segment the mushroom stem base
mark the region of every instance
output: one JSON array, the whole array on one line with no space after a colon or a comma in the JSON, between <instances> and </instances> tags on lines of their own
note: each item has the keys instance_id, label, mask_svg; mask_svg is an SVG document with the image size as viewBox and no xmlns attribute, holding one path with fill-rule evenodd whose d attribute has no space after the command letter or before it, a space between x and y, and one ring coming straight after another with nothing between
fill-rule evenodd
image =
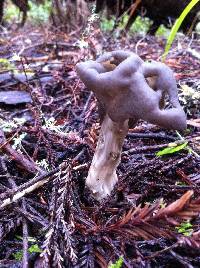
<instances>
[{"instance_id":1,"label":"mushroom stem base","mask_svg":"<svg viewBox=\"0 0 200 268\"><path fill-rule=\"evenodd\" d=\"M125 136L127 135L128 129L128 120L121 122L114 122L110 119L108 115L106 115L103 121L100 132L99 138L94 156L89 171L86 181L86 184L92 192L96 199L100 200L104 198L111 193L111 192L118 180L117 174L116 173L116 169L120 161L122 148Z\"/></svg>"}]
</instances>

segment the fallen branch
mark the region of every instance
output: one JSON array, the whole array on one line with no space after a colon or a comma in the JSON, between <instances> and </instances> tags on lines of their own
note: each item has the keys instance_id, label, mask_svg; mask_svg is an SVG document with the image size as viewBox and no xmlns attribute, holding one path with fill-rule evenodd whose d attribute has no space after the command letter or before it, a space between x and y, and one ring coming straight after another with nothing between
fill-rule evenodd
<instances>
[{"instance_id":1,"label":"fallen branch","mask_svg":"<svg viewBox=\"0 0 200 268\"><path fill-rule=\"evenodd\" d=\"M20 199L27 194L31 193L32 192L40 187L54 179L54 175L57 173L66 166L66 162L63 162L60 166L54 169L49 172L38 176L33 178L33 179L28 182L21 185L13 192L9 192L10 197L7 198L2 201L0 205L0 209L2 209L14 202L15 202ZM84 164L82 165L76 166L71 169L75 171L76 171L86 167L87 165L88 164Z\"/></svg>"},{"instance_id":2,"label":"fallen branch","mask_svg":"<svg viewBox=\"0 0 200 268\"><path fill-rule=\"evenodd\" d=\"M0 210L1 209L7 206L23 197L25 195L44 185L46 183L50 181L53 177L52 175L56 174L60 169L60 167L59 167L49 172L33 178L33 179L28 182L21 185L12 193L9 193L10 197L3 200L0 206Z\"/></svg>"},{"instance_id":3,"label":"fallen branch","mask_svg":"<svg viewBox=\"0 0 200 268\"><path fill-rule=\"evenodd\" d=\"M158 139L164 139L174 141L178 139L175 137L164 134L154 133L150 132L152 133L141 133L129 132L127 135L127 137L133 138L136 139L134 138L145 139L151 139L149 138Z\"/></svg>"},{"instance_id":4,"label":"fallen branch","mask_svg":"<svg viewBox=\"0 0 200 268\"><path fill-rule=\"evenodd\" d=\"M43 173L43 171L32 161L28 160L25 156L18 152L14 149L12 147L6 140L4 133L0 128L0 149L2 150L16 162L17 162L18 165L27 171L31 173L35 173L39 172Z\"/></svg>"}]
</instances>

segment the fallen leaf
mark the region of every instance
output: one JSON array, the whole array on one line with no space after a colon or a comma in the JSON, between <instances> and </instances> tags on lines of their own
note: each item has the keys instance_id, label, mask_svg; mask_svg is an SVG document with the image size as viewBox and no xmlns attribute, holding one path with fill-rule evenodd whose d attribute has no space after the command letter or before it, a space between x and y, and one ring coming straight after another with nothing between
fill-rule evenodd
<instances>
[{"instance_id":1,"label":"fallen leaf","mask_svg":"<svg viewBox=\"0 0 200 268\"><path fill-rule=\"evenodd\" d=\"M0 91L0 103L3 103L13 105L24 103L32 102L32 100L31 96L28 92L24 91Z\"/></svg>"},{"instance_id":2,"label":"fallen leaf","mask_svg":"<svg viewBox=\"0 0 200 268\"><path fill-rule=\"evenodd\" d=\"M171 215L176 213L182 210L183 208L189 200L190 199L194 192L191 190L189 191L187 191L182 197L166 207L166 208L161 209L154 217L155 218L162 218L160 217Z\"/></svg>"},{"instance_id":3,"label":"fallen leaf","mask_svg":"<svg viewBox=\"0 0 200 268\"><path fill-rule=\"evenodd\" d=\"M172 154L179 151L183 149L187 146L188 142L187 142L183 143L183 144L171 147L163 148L165 149L161 150L156 153L156 156L160 156L168 154Z\"/></svg>"}]
</instances>

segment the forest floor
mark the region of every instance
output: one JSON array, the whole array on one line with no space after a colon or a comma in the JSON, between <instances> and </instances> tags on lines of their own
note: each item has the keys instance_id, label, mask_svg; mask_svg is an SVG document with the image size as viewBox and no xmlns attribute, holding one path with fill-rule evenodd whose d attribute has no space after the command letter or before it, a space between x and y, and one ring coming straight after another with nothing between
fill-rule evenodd
<instances>
[{"instance_id":1,"label":"forest floor","mask_svg":"<svg viewBox=\"0 0 200 268\"><path fill-rule=\"evenodd\" d=\"M46 29L40 30L26 28L14 33L1 33L0 41L0 155L0 267L82 267L106 267L123 256L123 267L200 267L200 116L199 112L200 94L200 47L199 40L184 37L176 41L165 62L175 72L180 98L188 117L188 129L180 134L140 121L134 129L130 129L124 144L121 162L118 168L119 181L110 197L100 202L96 201L85 186L85 180L94 152L100 128L95 97L80 81L76 74L74 67L77 62L91 57L95 58L99 51L108 51L121 48L131 50L146 60L160 60L164 50L165 40L151 36L141 37L120 37L119 39L104 35L97 31L87 38L88 47L84 47L77 34L52 33ZM155 153L167 147L170 142L176 147L177 152L158 157Z\"/></svg>"}]
</instances>

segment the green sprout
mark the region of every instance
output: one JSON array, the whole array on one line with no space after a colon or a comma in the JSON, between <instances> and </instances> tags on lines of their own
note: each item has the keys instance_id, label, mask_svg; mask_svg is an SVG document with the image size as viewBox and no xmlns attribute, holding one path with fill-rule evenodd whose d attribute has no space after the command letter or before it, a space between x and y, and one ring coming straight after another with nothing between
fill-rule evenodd
<instances>
[{"instance_id":1,"label":"green sprout","mask_svg":"<svg viewBox=\"0 0 200 268\"><path fill-rule=\"evenodd\" d=\"M52 5L52 1L45 0L44 3L39 5L31 1L30 0L29 6L30 4L29 18L28 18L32 23L37 24L47 23L49 19L51 13Z\"/></svg>"},{"instance_id":2,"label":"green sprout","mask_svg":"<svg viewBox=\"0 0 200 268\"><path fill-rule=\"evenodd\" d=\"M28 249L28 251L30 254L35 253L41 253L42 251L37 244L35 244L31 245ZM20 250L12 254L15 260L20 261L22 260L23 256L23 250Z\"/></svg>"},{"instance_id":3,"label":"green sprout","mask_svg":"<svg viewBox=\"0 0 200 268\"><path fill-rule=\"evenodd\" d=\"M38 245L39 244L35 244L31 245L28 249L28 252L31 253L41 253L42 251Z\"/></svg>"},{"instance_id":4,"label":"green sprout","mask_svg":"<svg viewBox=\"0 0 200 268\"><path fill-rule=\"evenodd\" d=\"M162 60L164 61L171 47L177 33L186 16L187 16L190 11L200 0L191 0L190 2L185 8L179 17L176 21L172 28L168 38L167 43L165 47L165 51L163 55L162 56Z\"/></svg>"},{"instance_id":5,"label":"green sprout","mask_svg":"<svg viewBox=\"0 0 200 268\"><path fill-rule=\"evenodd\" d=\"M0 71L4 71L13 70L15 69L15 67L8 59L4 58L0 58Z\"/></svg>"},{"instance_id":6,"label":"green sprout","mask_svg":"<svg viewBox=\"0 0 200 268\"><path fill-rule=\"evenodd\" d=\"M12 254L15 260L20 261L22 260L23 256L23 251L21 250L19 251L18 251Z\"/></svg>"},{"instance_id":7,"label":"green sprout","mask_svg":"<svg viewBox=\"0 0 200 268\"><path fill-rule=\"evenodd\" d=\"M121 268L123 264L124 260L123 261L123 256L119 256L121 257L114 263L108 266L110 267L107 268Z\"/></svg>"},{"instance_id":8,"label":"green sprout","mask_svg":"<svg viewBox=\"0 0 200 268\"><path fill-rule=\"evenodd\" d=\"M29 247L28 248L28 253L32 254L33 253L41 253L42 251L38 245L39 244L34 243L36 244L34 244ZM20 261L22 260L23 256L23 250L20 250L12 254L15 260ZM28 242L33 242L31 243L38 241L33 237L28 237ZM16 235L16 238L19 240L23 240L23 237L21 236Z\"/></svg>"},{"instance_id":9,"label":"green sprout","mask_svg":"<svg viewBox=\"0 0 200 268\"><path fill-rule=\"evenodd\" d=\"M188 221L186 221L182 222L178 227L177 225L175 228L178 232L179 233L184 235L185 236L191 236L191 235L193 232L193 227L192 229L193 225Z\"/></svg>"},{"instance_id":10,"label":"green sprout","mask_svg":"<svg viewBox=\"0 0 200 268\"><path fill-rule=\"evenodd\" d=\"M132 25L130 29L130 32L133 33L137 33L141 35L145 35L148 31L149 28L152 23L150 19L146 17L144 17L138 16Z\"/></svg>"},{"instance_id":11,"label":"green sprout","mask_svg":"<svg viewBox=\"0 0 200 268\"><path fill-rule=\"evenodd\" d=\"M110 19L108 19L104 17L101 19L100 28L101 28L103 32L107 32L112 31L115 24L115 22L114 17Z\"/></svg>"},{"instance_id":12,"label":"green sprout","mask_svg":"<svg viewBox=\"0 0 200 268\"><path fill-rule=\"evenodd\" d=\"M184 149L186 149L188 143L187 141L183 143L179 145L178 145L175 143L170 143L167 145L169 146L161 150L156 153L156 156L161 156L169 154L173 154L180 151Z\"/></svg>"}]
</instances>

